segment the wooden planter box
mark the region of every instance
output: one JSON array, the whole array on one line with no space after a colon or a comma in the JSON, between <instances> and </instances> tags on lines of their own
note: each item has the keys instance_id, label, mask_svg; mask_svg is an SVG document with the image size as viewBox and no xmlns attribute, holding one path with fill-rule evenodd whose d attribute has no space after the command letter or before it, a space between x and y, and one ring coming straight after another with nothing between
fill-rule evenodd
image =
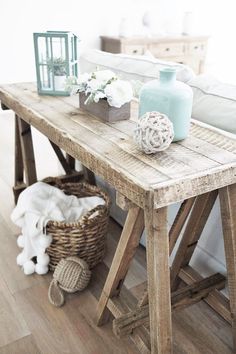
<instances>
[{"instance_id":1,"label":"wooden planter box","mask_svg":"<svg viewBox=\"0 0 236 354\"><path fill-rule=\"evenodd\" d=\"M100 118L104 121L111 122L113 122L121 120L126 120L130 118L130 102L125 104L121 107L120 108L112 107L111 107L105 99L101 99L98 103L93 102L89 104L85 105L84 102L86 101L87 97L84 93L80 93L79 95L80 109L84 110L93 115Z\"/></svg>"}]
</instances>

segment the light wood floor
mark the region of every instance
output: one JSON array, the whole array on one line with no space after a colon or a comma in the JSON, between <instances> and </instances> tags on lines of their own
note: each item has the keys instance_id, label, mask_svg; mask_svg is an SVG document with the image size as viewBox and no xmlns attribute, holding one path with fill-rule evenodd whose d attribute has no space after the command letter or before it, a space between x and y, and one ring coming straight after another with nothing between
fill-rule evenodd
<instances>
[{"instance_id":1,"label":"light wood floor","mask_svg":"<svg viewBox=\"0 0 236 354\"><path fill-rule=\"evenodd\" d=\"M11 113L0 113L1 126L0 133L0 272L0 354L126 354L137 354L135 347L128 339L120 340L113 335L112 328L110 323L101 328L96 327L93 322L97 301L106 277L119 236L121 228L111 219L108 240L108 250L105 262L97 266L94 270L90 286L83 292L67 296L65 306L59 309L53 307L48 301L47 296L48 286L51 279L51 274L44 276L25 276L21 270L16 264L15 258L19 252L16 242L16 237L20 231L10 222L10 214L13 207L13 201L11 189L13 181L13 121ZM231 331L230 326L210 309L205 303L200 303L173 315L174 354L224 354L233 353ZM139 295L142 289L138 285L146 279L145 260L145 250L140 246L125 283L135 298Z\"/></svg>"}]
</instances>

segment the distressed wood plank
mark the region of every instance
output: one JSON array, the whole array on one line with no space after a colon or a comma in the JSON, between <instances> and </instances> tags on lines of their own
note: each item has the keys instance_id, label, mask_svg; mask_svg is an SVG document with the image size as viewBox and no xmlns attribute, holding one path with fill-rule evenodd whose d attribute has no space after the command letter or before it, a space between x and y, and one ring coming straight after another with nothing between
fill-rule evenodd
<instances>
[{"instance_id":1,"label":"distressed wood plank","mask_svg":"<svg viewBox=\"0 0 236 354\"><path fill-rule=\"evenodd\" d=\"M14 172L15 182L15 186L19 185L17 184L22 184L24 180L23 161L22 151L20 138L20 134L18 122L18 118L15 114L15 167Z\"/></svg>"},{"instance_id":2,"label":"distressed wood plank","mask_svg":"<svg viewBox=\"0 0 236 354\"><path fill-rule=\"evenodd\" d=\"M24 168L22 151L20 135L19 127L18 122L18 118L15 114L15 146L14 167L14 187L13 185L14 199L15 203L17 202L20 192L26 188L26 186L24 182Z\"/></svg>"},{"instance_id":3,"label":"distressed wood plank","mask_svg":"<svg viewBox=\"0 0 236 354\"><path fill-rule=\"evenodd\" d=\"M66 160L72 170L75 170L75 159L71 156L68 154L66 154Z\"/></svg>"},{"instance_id":4,"label":"distressed wood plank","mask_svg":"<svg viewBox=\"0 0 236 354\"><path fill-rule=\"evenodd\" d=\"M158 155L165 157L166 152L168 157L173 157L178 162L183 165L183 163L193 168L194 171L198 171L205 168L208 168L217 164L223 164L234 160L236 151L235 141L235 137L234 135L198 121L192 119L191 122L190 136L182 141L172 144L167 151L162 152ZM130 137L133 129L133 125L136 120L130 119L132 120L116 122L115 128L124 134L128 134ZM206 143L208 150L202 149L199 145L199 139ZM198 155L198 162L194 164L193 159ZM222 158L225 154L227 158L227 161ZM220 135L222 139L218 139Z\"/></svg>"},{"instance_id":5,"label":"distressed wood plank","mask_svg":"<svg viewBox=\"0 0 236 354\"><path fill-rule=\"evenodd\" d=\"M123 230L117 248L116 252L114 256L110 270L105 284L98 304L96 317L96 321L98 325L100 325L107 321L109 313L106 306L109 298L118 295L120 291L125 277L128 271L131 260L132 260L139 243L143 231L144 225L144 221L143 210L137 207L129 210Z\"/></svg>"},{"instance_id":6,"label":"distressed wood plank","mask_svg":"<svg viewBox=\"0 0 236 354\"><path fill-rule=\"evenodd\" d=\"M235 142L235 138L234 134L228 132L217 128L202 122L193 120L192 119L193 123L191 126L191 130L190 130L194 137L204 140L213 145L215 145L224 150L231 152L235 154L236 152ZM219 139L219 134L221 135L221 139Z\"/></svg>"},{"instance_id":7,"label":"distressed wood plank","mask_svg":"<svg viewBox=\"0 0 236 354\"><path fill-rule=\"evenodd\" d=\"M145 224L147 235L147 263L148 285L149 302L150 324L151 350L152 354L160 353L165 354L172 354L172 332L171 309L170 284L169 259L169 242L167 226L167 207L156 210L145 210Z\"/></svg>"},{"instance_id":8,"label":"distressed wood plank","mask_svg":"<svg viewBox=\"0 0 236 354\"><path fill-rule=\"evenodd\" d=\"M83 172L85 180L92 185L96 185L96 183L95 174L89 169L84 166L83 167Z\"/></svg>"},{"instance_id":9,"label":"distressed wood plank","mask_svg":"<svg viewBox=\"0 0 236 354\"><path fill-rule=\"evenodd\" d=\"M179 284L179 280L178 276L180 269L188 265L195 249L204 227L217 197L219 191L215 191L198 196L195 201L190 217L187 224L182 238L171 267L171 286L172 290L176 290Z\"/></svg>"},{"instance_id":10,"label":"distressed wood plank","mask_svg":"<svg viewBox=\"0 0 236 354\"><path fill-rule=\"evenodd\" d=\"M116 194L116 201L117 207L118 205L121 209L126 211L133 207L135 207L135 204L134 204L127 198L120 193L118 191Z\"/></svg>"},{"instance_id":11,"label":"distressed wood plank","mask_svg":"<svg viewBox=\"0 0 236 354\"><path fill-rule=\"evenodd\" d=\"M141 354L150 354L150 348L149 331L148 333L144 326L140 326L139 328L135 328L135 330L131 333L130 331L130 337L131 339L136 345ZM110 298L107 305L109 309L115 318L117 318L123 315L129 311L130 309L127 305L125 301L123 301L122 297L115 297L111 299ZM126 291L126 296L128 295L129 296L127 292ZM114 332L114 328L113 326L113 330Z\"/></svg>"},{"instance_id":12,"label":"distressed wood plank","mask_svg":"<svg viewBox=\"0 0 236 354\"><path fill-rule=\"evenodd\" d=\"M31 126L22 119L19 117L17 117L20 137L21 146L23 161L24 169L25 173L26 185L29 186L37 181L37 177L35 164L35 160L33 146L31 130Z\"/></svg>"},{"instance_id":13,"label":"distressed wood plank","mask_svg":"<svg viewBox=\"0 0 236 354\"><path fill-rule=\"evenodd\" d=\"M226 280L224 276L218 273L217 273L209 277L201 280L195 283L180 289L176 291L171 294L171 301L172 311L178 311L182 309L192 305L200 301L206 297L214 288L219 290L224 288ZM134 328L136 328L142 325L147 325L149 321L149 309L148 305L141 307L143 308L138 307L134 310L120 316L116 318L113 322L113 330L115 334L119 337L126 335L132 332Z\"/></svg>"},{"instance_id":14,"label":"distressed wood plank","mask_svg":"<svg viewBox=\"0 0 236 354\"><path fill-rule=\"evenodd\" d=\"M229 299L225 297L222 293L217 290L212 290L204 300L208 305L212 308L222 317L229 323L231 324L231 316L230 312ZM199 273L190 266L186 266L185 268L182 268L179 274L179 277L188 285L200 280L204 279L203 278Z\"/></svg>"},{"instance_id":15,"label":"distressed wood plank","mask_svg":"<svg viewBox=\"0 0 236 354\"><path fill-rule=\"evenodd\" d=\"M179 236L182 230L187 218L189 215L194 203L195 199L194 197L183 202L182 203L178 211L174 221L169 232L169 254L170 256L172 252ZM138 302L138 306L141 307L147 304L148 302L148 293L147 288L142 295Z\"/></svg>"},{"instance_id":16,"label":"distressed wood plank","mask_svg":"<svg viewBox=\"0 0 236 354\"><path fill-rule=\"evenodd\" d=\"M171 255L179 236L190 213L196 199L195 197L187 200L183 201L178 211L174 221L169 232L169 239L170 245L169 243L170 255Z\"/></svg>"},{"instance_id":17,"label":"distressed wood plank","mask_svg":"<svg viewBox=\"0 0 236 354\"><path fill-rule=\"evenodd\" d=\"M230 306L232 329L233 333L234 347L235 352L236 350L236 184L220 189L219 191L220 201L222 220L223 231L225 251L227 270L228 286L229 292Z\"/></svg>"},{"instance_id":18,"label":"distressed wood plank","mask_svg":"<svg viewBox=\"0 0 236 354\"><path fill-rule=\"evenodd\" d=\"M198 152L202 155L211 159L221 164L230 163L234 160L235 156L235 153L229 151L224 149L220 148L218 144L211 144L207 141L196 137L192 135L190 139L186 139L178 143L178 144L198 153Z\"/></svg>"},{"instance_id":19,"label":"distressed wood plank","mask_svg":"<svg viewBox=\"0 0 236 354\"><path fill-rule=\"evenodd\" d=\"M154 208L156 208L171 204L173 200L179 202L184 199L188 199L195 196L208 192L213 191L219 188L235 183L236 169L234 163L232 164L227 164L223 165L218 168L214 169L210 169L198 174L197 178L190 176L183 177L183 179L173 180L169 182L162 182L158 184L152 185L152 187L154 190Z\"/></svg>"}]
</instances>

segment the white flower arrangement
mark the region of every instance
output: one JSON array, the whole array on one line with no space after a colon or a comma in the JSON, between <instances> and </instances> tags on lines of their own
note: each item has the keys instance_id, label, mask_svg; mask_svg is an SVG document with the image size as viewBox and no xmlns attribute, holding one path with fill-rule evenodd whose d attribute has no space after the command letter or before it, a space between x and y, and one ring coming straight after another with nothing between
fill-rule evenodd
<instances>
[{"instance_id":1,"label":"white flower arrangement","mask_svg":"<svg viewBox=\"0 0 236 354\"><path fill-rule=\"evenodd\" d=\"M109 70L100 70L89 73L85 73L80 75L79 79L71 78L71 82L67 83L72 91L77 93L84 92L87 97L85 104L89 104L91 102L97 102L101 99L106 99L109 105L115 107L119 108L126 103L131 101L133 97L133 91L132 87L130 83L126 81L118 79L115 73Z\"/></svg>"}]
</instances>

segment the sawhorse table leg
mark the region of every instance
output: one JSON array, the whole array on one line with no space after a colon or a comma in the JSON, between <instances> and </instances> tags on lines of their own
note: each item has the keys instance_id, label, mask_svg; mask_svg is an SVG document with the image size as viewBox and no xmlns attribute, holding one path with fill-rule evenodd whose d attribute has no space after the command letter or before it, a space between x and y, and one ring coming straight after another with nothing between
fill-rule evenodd
<instances>
[{"instance_id":1,"label":"sawhorse table leg","mask_svg":"<svg viewBox=\"0 0 236 354\"><path fill-rule=\"evenodd\" d=\"M130 263L132 259L139 244L140 240L144 227L144 221L143 210L138 207L134 207L129 209L127 218L120 238L112 264L97 307L96 321L98 325L104 324L108 319L109 311L107 306L108 299L118 295L123 284L123 282L128 271Z\"/></svg>"},{"instance_id":2,"label":"sawhorse table leg","mask_svg":"<svg viewBox=\"0 0 236 354\"><path fill-rule=\"evenodd\" d=\"M227 272L228 286L229 292L230 308L231 320L233 336L234 348L234 352L236 352L236 184L234 184L219 190L222 220L223 231L225 252L226 260Z\"/></svg>"},{"instance_id":3,"label":"sawhorse table leg","mask_svg":"<svg viewBox=\"0 0 236 354\"><path fill-rule=\"evenodd\" d=\"M147 274L148 284L150 324L151 354L168 354L172 353L172 332L171 309L170 284L169 257L169 243L167 219L167 207L156 210L145 211L145 225L147 233Z\"/></svg>"},{"instance_id":4,"label":"sawhorse table leg","mask_svg":"<svg viewBox=\"0 0 236 354\"><path fill-rule=\"evenodd\" d=\"M16 115L15 116L15 184L13 189L14 193L15 201L16 203L20 192L24 189L37 181L37 177L35 163L35 159L34 154L32 137L31 128L29 124ZM24 181L24 176L25 178L25 184Z\"/></svg>"}]
</instances>

